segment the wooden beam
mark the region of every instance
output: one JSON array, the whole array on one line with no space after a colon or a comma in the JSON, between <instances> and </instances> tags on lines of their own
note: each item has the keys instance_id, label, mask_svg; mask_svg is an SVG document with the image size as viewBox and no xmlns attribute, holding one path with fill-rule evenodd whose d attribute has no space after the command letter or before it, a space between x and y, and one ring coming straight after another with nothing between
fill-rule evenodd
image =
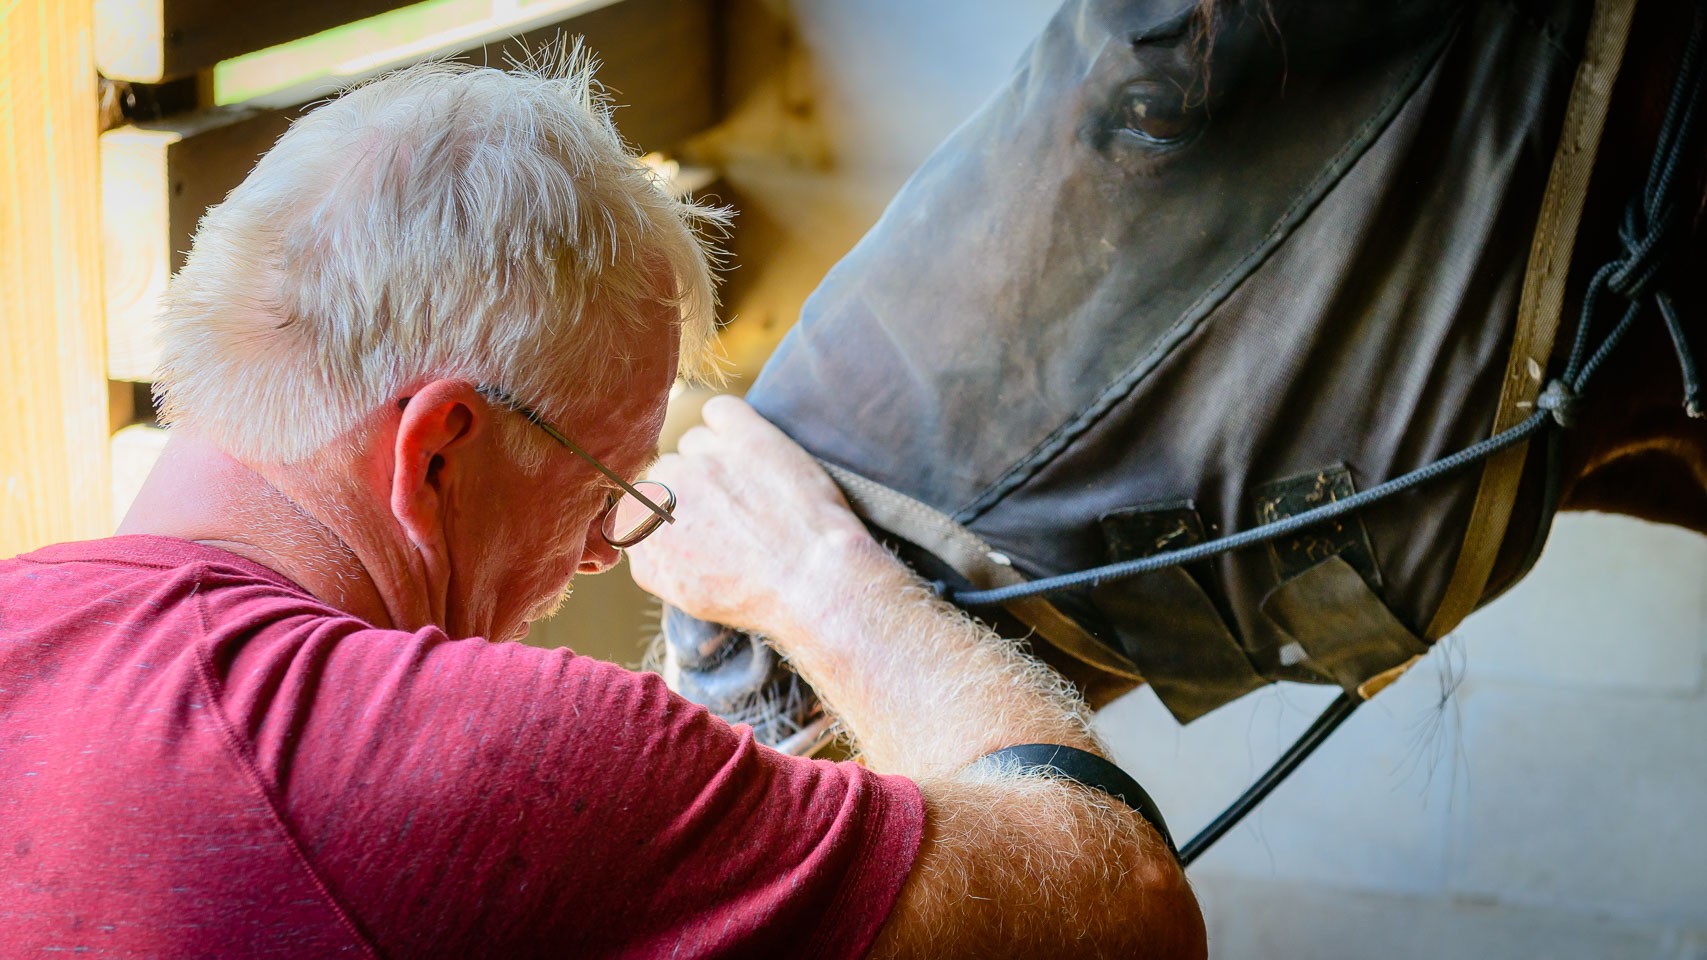
<instances>
[{"instance_id":1,"label":"wooden beam","mask_svg":"<svg viewBox=\"0 0 1707 960\"><path fill-rule=\"evenodd\" d=\"M322 80L239 106L211 109L162 121L116 128L101 136L101 175L105 199L103 242L107 259L108 373L114 380L148 381L158 361L153 325L169 276L180 266L201 213L236 186L306 104L328 94L328 81ZM466 47L416 49L339 79L346 85L428 57L455 54L457 59L500 66L545 47L561 34L580 35L603 62L598 75L620 106L615 118L626 139L646 149L665 149L717 123L718 107L713 0L621 0L547 26Z\"/></svg>"},{"instance_id":2,"label":"wooden beam","mask_svg":"<svg viewBox=\"0 0 1707 960\"><path fill-rule=\"evenodd\" d=\"M291 122L291 111L221 108L188 115L164 122L124 126L105 132L100 139L101 214L105 280L104 295L107 324L106 372L113 380L150 381L159 355L154 335L155 321L170 276L182 265L201 215L240 181Z\"/></svg>"},{"instance_id":3,"label":"wooden beam","mask_svg":"<svg viewBox=\"0 0 1707 960\"><path fill-rule=\"evenodd\" d=\"M525 61L564 37L579 37L601 62L597 77L619 106L616 121L627 139L648 149L662 149L713 124L719 104L720 55L717 49L717 0L528 0L519 4L521 18L476 23L466 30L449 32L426 41L375 53L363 61L247 102L249 107L294 109L324 99L349 86L423 60L444 58L498 67Z\"/></svg>"},{"instance_id":4,"label":"wooden beam","mask_svg":"<svg viewBox=\"0 0 1707 960\"><path fill-rule=\"evenodd\" d=\"M109 394L103 371L97 161L97 98L90 0L15 0L0 5L0 211L0 311L0 501L0 558L58 541L102 536L109 532L108 443Z\"/></svg>"},{"instance_id":5,"label":"wooden beam","mask_svg":"<svg viewBox=\"0 0 1707 960\"><path fill-rule=\"evenodd\" d=\"M150 84L186 76L214 67L218 62L408 5L416 0L274 0L237 4L227 0L94 0L96 59L101 73L113 79Z\"/></svg>"}]
</instances>

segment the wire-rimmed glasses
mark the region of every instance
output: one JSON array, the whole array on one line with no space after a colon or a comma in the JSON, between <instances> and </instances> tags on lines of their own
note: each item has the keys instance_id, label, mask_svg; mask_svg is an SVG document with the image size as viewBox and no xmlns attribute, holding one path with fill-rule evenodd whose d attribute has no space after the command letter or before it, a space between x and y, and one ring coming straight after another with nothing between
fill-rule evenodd
<instances>
[{"instance_id":1,"label":"wire-rimmed glasses","mask_svg":"<svg viewBox=\"0 0 1707 960\"><path fill-rule=\"evenodd\" d=\"M622 492L610 496L599 523L600 532L607 544L618 549L626 549L639 543L666 522L674 522L672 512L676 504L675 494L664 484L650 479L629 483L576 444L531 408L501 389L491 385L481 385L475 388L480 394L520 414L560 444L585 461L620 487Z\"/></svg>"}]
</instances>

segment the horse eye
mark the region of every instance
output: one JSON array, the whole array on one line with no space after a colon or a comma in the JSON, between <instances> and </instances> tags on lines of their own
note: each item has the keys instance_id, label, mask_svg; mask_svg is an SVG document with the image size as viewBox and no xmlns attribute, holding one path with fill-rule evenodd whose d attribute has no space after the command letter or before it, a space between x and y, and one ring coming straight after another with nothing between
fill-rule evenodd
<instances>
[{"instance_id":1,"label":"horse eye","mask_svg":"<svg viewBox=\"0 0 1707 960\"><path fill-rule=\"evenodd\" d=\"M1172 145L1185 139L1193 130L1193 119L1177 99L1140 92L1134 92L1127 95L1122 105L1119 120L1122 129L1144 142L1156 145Z\"/></svg>"}]
</instances>

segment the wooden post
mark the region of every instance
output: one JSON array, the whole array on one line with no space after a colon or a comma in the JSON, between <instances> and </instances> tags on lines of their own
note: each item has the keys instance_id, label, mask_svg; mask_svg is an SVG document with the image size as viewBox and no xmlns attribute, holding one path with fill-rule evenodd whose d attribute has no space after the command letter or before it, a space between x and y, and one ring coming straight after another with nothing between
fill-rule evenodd
<instances>
[{"instance_id":1,"label":"wooden post","mask_svg":"<svg viewBox=\"0 0 1707 960\"><path fill-rule=\"evenodd\" d=\"M0 4L0 274L0 558L58 541L102 536L110 530L108 407L101 292L97 101L91 0L14 0Z\"/></svg>"}]
</instances>

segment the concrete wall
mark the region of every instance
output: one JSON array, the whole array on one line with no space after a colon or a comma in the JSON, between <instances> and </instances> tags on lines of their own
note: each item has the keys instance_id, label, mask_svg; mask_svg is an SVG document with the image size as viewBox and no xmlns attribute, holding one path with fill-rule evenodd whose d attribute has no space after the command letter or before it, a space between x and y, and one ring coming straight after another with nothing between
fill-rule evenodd
<instances>
[{"instance_id":1,"label":"concrete wall","mask_svg":"<svg viewBox=\"0 0 1707 960\"><path fill-rule=\"evenodd\" d=\"M1707 538L1605 516L1565 516L1535 574L1360 712L1252 817L1201 861L1192 874L1210 916L1213 955L1229 960L1284 957L1573 957L1707 958L1707 693ZM1051 0L732 0L731 121L694 147L692 159L718 167L742 216L734 242L739 266L729 282L730 346L741 374L755 370L823 272L868 226L912 167L998 84L1055 5ZM1121 758L1157 797L1182 840L1208 821L1287 745L1333 695L1330 690L1285 685L1253 695L1181 730L1143 690L1106 709L1099 725ZM587 582L545 639L632 662L649 616L620 572Z\"/></svg>"}]
</instances>

